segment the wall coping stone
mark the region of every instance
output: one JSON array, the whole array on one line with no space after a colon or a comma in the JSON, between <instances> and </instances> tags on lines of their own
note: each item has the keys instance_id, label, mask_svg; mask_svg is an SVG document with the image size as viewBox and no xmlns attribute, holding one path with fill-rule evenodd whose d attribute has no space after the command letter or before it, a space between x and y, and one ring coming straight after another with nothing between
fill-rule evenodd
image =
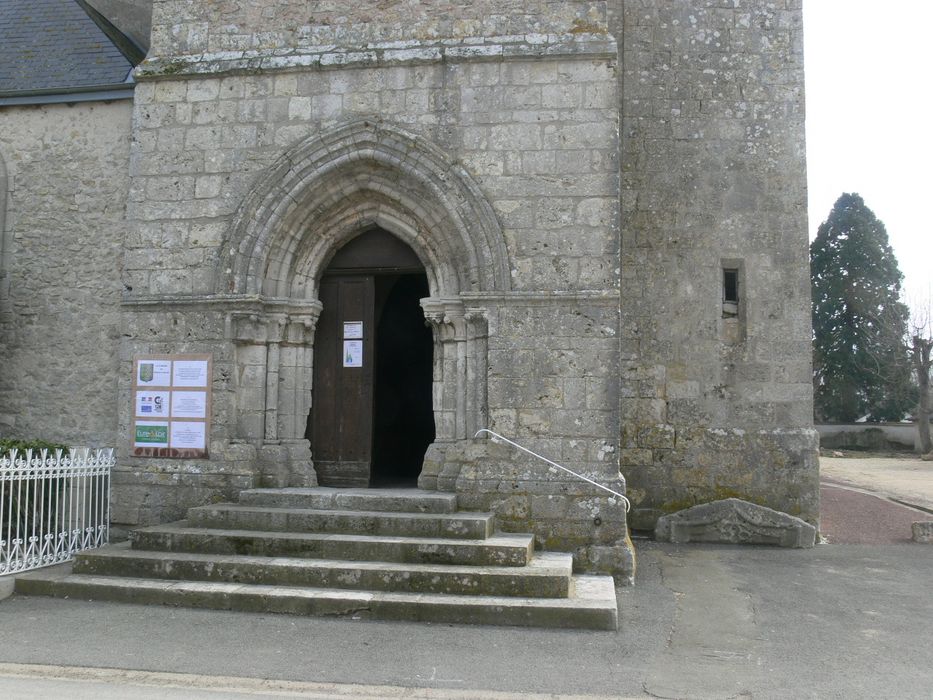
<instances>
[{"instance_id":1,"label":"wall coping stone","mask_svg":"<svg viewBox=\"0 0 933 700\"><path fill-rule=\"evenodd\" d=\"M616 41L606 34L534 34L487 37L472 37L434 42L381 42L354 49L326 46L302 48L207 52L189 56L149 57L134 70L136 81L195 78L207 75L266 72L275 70L338 69L356 67L377 67L395 65L410 65L441 62L492 61L508 58L533 58L548 57L617 59L618 55Z\"/></svg>"}]
</instances>

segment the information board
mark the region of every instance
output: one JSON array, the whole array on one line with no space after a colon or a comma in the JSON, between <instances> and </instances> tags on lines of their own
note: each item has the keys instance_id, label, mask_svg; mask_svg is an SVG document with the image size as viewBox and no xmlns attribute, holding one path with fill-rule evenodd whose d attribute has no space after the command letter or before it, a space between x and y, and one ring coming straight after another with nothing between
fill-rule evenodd
<instances>
[{"instance_id":1,"label":"information board","mask_svg":"<svg viewBox=\"0 0 933 700\"><path fill-rule=\"evenodd\" d=\"M133 414L131 444L132 455L140 457L203 458L208 456L211 398L212 354L179 354L175 355L139 355L134 357L133 396Z\"/></svg>"}]
</instances>

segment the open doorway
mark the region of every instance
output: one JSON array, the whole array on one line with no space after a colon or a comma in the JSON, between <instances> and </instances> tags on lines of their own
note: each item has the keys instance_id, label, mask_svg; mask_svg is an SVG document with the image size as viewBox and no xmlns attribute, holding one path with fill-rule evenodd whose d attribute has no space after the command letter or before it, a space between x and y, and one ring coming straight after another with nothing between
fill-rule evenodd
<instances>
[{"instance_id":1,"label":"open doorway","mask_svg":"<svg viewBox=\"0 0 933 700\"><path fill-rule=\"evenodd\" d=\"M307 429L319 482L325 486L355 487L368 486L415 487L427 447L435 438L432 396L433 360L433 340L420 306L420 299L429 295L427 276L419 259L407 245L382 229L372 229L355 238L337 253L323 275L319 291L323 309L316 334L312 409Z\"/></svg>"},{"instance_id":2,"label":"open doorway","mask_svg":"<svg viewBox=\"0 0 933 700\"><path fill-rule=\"evenodd\" d=\"M426 274L393 275L376 278L377 312L373 433L373 458L370 484L374 486L416 486L426 448L435 438L431 385L433 369L433 347L431 330L426 326L419 301L429 295ZM385 300L382 309L378 309L378 300Z\"/></svg>"}]
</instances>

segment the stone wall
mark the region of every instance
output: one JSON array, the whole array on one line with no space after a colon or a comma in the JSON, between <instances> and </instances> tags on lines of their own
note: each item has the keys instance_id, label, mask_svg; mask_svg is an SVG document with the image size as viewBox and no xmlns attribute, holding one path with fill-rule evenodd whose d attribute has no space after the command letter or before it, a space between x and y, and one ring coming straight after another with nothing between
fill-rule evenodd
<instances>
[{"instance_id":1,"label":"stone wall","mask_svg":"<svg viewBox=\"0 0 933 700\"><path fill-rule=\"evenodd\" d=\"M703 2L623 3L621 198L622 204L622 463L635 505L634 526L650 528L659 514L707 501L736 495L816 522L818 518L817 445L811 415L809 288L806 206L802 35L800 1L755 1L742 3ZM723 307L723 268L737 270L741 299L736 309Z\"/></svg>"},{"instance_id":2,"label":"stone wall","mask_svg":"<svg viewBox=\"0 0 933 700\"><path fill-rule=\"evenodd\" d=\"M119 301L123 286L121 270L132 104L128 101L0 108L0 159L6 162L7 180L0 194L7 202L0 266L0 435L43 439L71 444L113 447L116 443L116 392L120 318Z\"/></svg>"},{"instance_id":3,"label":"stone wall","mask_svg":"<svg viewBox=\"0 0 933 700\"><path fill-rule=\"evenodd\" d=\"M561 35L484 36L481 52L473 42L438 42L435 35L368 55L305 41L299 53L277 54L277 70L253 71L269 56L241 50L211 56L189 55L186 48L155 49L142 68L136 95L136 132L125 266L132 283L123 356L166 350L215 353L215 382L212 453L210 462L185 464L126 457L126 477L154 484L175 470L189 487L145 511L140 489L126 512L138 522L161 518L199 500L223 497L250 474L230 462L229 449L255 453L253 481L275 481L274 464L286 443L294 453L302 449L292 409L283 406L270 424L266 333L239 339L245 295L270 295L311 304L316 298L316 274L345 237L344 221L356 222L352 234L374 219L410 244L425 259L433 300L424 306L435 330L440 379L435 382L435 409L441 450L490 424L550 455L618 486L618 284L618 85L616 45L606 31L603 3L550 3L554 16L539 16L536 32L564 27ZM570 503L544 505L539 499L534 508L541 544L581 549L593 524L554 515ZM444 223L451 210L465 209L463 197L491 210L474 255L458 241L458 227ZM529 500L565 490L542 466L509 482ZM607 519L601 544L625 540L625 515ZM231 392L217 394L217 370L229 359ZM192 315L200 326L227 327L224 336L190 331ZM438 194L457 179L451 172L463 173L460 193ZM467 21L455 29L461 39L477 28ZM261 308L255 314L261 326L273 317ZM272 44L290 46L293 38L275 35ZM221 36L211 18L206 36ZM476 226L476 212L465 217L465 226ZM291 398L295 386L279 385Z\"/></svg>"},{"instance_id":4,"label":"stone wall","mask_svg":"<svg viewBox=\"0 0 933 700\"><path fill-rule=\"evenodd\" d=\"M207 293L215 289L216 255L227 226L255 179L289 147L353 120L367 118L400 126L436 145L474 177L495 208L508 242L513 288L531 290L603 289L618 287L616 224L618 220L616 69L609 58L556 57L548 60L482 61L440 65L354 66L345 70L288 71L258 76L230 75L142 83L136 89L136 136L129 213L137 232L128 243L127 268L135 293Z\"/></svg>"},{"instance_id":5,"label":"stone wall","mask_svg":"<svg viewBox=\"0 0 933 700\"><path fill-rule=\"evenodd\" d=\"M809 291L806 231L801 13L798 1L480 2L210 2L163 0L154 3L152 52L138 70L130 150L127 104L0 110L0 150L9 172L4 263L10 290L0 309L6 352L0 374L1 430L119 444L113 518L128 525L180 518L186 507L233 497L244 486L314 483L304 426L309 406L318 279L334 251L366 226L380 225L407 243L424 261L432 296L422 304L435 336L434 400L438 442L429 450L421 485L456 489L470 507L495 509L506 528L534 530L541 546L572 549L581 565L632 572L621 504L471 437L486 425L619 490L627 483L634 526L651 528L659 515L706 501L737 497L818 521L817 437L811 426ZM213 353L211 458L204 460L143 459L130 456L131 371L134 354ZM724 301L724 269L737 278L739 300Z\"/></svg>"},{"instance_id":6,"label":"stone wall","mask_svg":"<svg viewBox=\"0 0 933 700\"><path fill-rule=\"evenodd\" d=\"M153 18L152 55L176 57L207 52L238 52L254 50L331 46L363 47L369 44L401 43L412 49L420 44L453 38L605 32L607 2L584 0L475 0L416 2L401 0L347 2L332 0L309 3L302 0L288 0L272 3L262 0L247 0L205 3L198 0L156 0Z\"/></svg>"}]
</instances>

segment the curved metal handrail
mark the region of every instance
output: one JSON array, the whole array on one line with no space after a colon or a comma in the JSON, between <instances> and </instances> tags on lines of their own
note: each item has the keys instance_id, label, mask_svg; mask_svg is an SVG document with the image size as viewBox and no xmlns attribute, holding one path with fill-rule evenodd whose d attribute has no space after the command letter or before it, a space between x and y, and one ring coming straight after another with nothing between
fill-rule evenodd
<instances>
[{"instance_id":1,"label":"curved metal handrail","mask_svg":"<svg viewBox=\"0 0 933 700\"><path fill-rule=\"evenodd\" d=\"M485 428L480 430L474 435L474 439L478 437L481 433L487 433L492 436L493 442L500 441L504 442L548 464L572 475L601 489L621 499L625 506L626 514L631 510L631 504L628 498L624 495L600 484L543 456L538 454L523 446L491 430Z\"/></svg>"}]
</instances>

